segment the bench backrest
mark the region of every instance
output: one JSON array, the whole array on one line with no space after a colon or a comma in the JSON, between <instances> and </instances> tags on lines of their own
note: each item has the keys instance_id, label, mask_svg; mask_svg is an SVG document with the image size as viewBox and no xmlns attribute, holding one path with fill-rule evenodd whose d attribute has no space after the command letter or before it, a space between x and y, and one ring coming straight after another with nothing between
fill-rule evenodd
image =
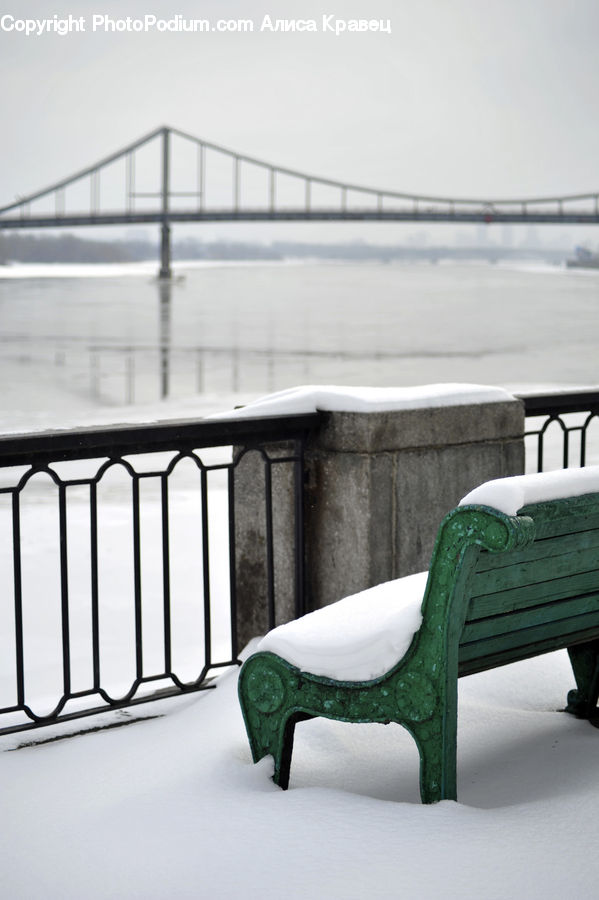
<instances>
[{"instance_id":1,"label":"bench backrest","mask_svg":"<svg viewBox=\"0 0 599 900\"><path fill-rule=\"evenodd\" d=\"M476 547L469 570L463 578L463 599L458 603L464 622L459 639L458 674L467 674L589 640L599 637L599 493L545 502L523 508L515 518L496 514L502 523L527 524L529 533L522 546L498 552Z\"/></svg>"}]
</instances>

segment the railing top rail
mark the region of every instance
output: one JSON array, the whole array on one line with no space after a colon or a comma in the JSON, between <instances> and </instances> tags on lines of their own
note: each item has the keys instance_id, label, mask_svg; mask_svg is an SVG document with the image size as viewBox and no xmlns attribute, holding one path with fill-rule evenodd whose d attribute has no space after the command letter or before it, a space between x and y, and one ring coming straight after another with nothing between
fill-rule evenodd
<instances>
[{"instance_id":1,"label":"railing top rail","mask_svg":"<svg viewBox=\"0 0 599 900\"><path fill-rule=\"evenodd\" d=\"M0 436L0 467L37 463L56 462L75 459L107 457L174 450L189 450L234 444L274 442L302 436L322 423L325 413L315 413L253 418L225 419L199 419L171 420L149 424L117 425L102 427L84 427L76 429Z\"/></svg>"},{"instance_id":2,"label":"railing top rail","mask_svg":"<svg viewBox=\"0 0 599 900\"><path fill-rule=\"evenodd\" d=\"M519 392L514 395L523 401L526 415L547 415L574 412L595 412L599 414L599 387L592 387L568 390L529 392Z\"/></svg>"}]
</instances>

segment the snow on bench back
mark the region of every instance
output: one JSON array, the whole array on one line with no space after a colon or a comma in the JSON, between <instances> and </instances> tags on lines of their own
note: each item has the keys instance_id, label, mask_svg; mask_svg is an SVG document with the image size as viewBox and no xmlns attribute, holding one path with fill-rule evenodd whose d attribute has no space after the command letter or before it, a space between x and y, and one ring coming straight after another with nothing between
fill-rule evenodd
<instances>
[{"instance_id":1,"label":"snow on bench back","mask_svg":"<svg viewBox=\"0 0 599 900\"><path fill-rule=\"evenodd\" d=\"M482 484L463 497L459 505L477 504L492 507L508 515L515 515L523 507L535 503L599 492L599 466L590 466L585 468L560 470L534 474L514 476L492 480Z\"/></svg>"},{"instance_id":2,"label":"snow on bench back","mask_svg":"<svg viewBox=\"0 0 599 900\"><path fill-rule=\"evenodd\" d=\"M306 414L319 411L354 412L378 412L446 406L455 406L476 403L499 402L513 400L513 396L501 388L470 384L449 383L407 387L350 387L310 385L295 387L265 396L237 409L212 415L207 418L229 418L275 416L290 414Z\"/></svg>"}]
</instances>

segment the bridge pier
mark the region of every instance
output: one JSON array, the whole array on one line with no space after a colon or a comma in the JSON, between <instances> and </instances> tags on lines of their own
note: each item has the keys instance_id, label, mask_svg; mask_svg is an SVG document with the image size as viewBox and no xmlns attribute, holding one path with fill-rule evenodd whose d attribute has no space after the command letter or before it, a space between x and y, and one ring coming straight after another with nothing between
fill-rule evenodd
<instances>
[{"instance_id":1,"label":"bridge pier","mask_svg":"<svg viewBox=\"0 0 599 900\"><path fill-rule=\"evenodd\" d=\"M172 275L171 262L170 226L167 222L163 222L161 226L161 249L159 279L171 279Z\"/></svg>"}]
</instances>

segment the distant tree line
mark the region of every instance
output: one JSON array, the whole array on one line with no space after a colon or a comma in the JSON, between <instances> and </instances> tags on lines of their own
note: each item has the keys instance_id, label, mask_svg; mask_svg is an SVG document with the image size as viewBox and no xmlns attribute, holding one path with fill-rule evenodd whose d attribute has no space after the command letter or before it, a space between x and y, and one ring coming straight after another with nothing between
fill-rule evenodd
<instances>
[{"instance_id":1,"label":"distant tree line","mask_svg":"<svg viewBox=\"0 0 599 900\"><path fill-rule=\"evenodd\" d=\"M423 260L435 262L441 259L481 259L493 262L502 259L534 258L555 262L563 260L568 253L560 249L518 246L506 247L495 244L484 246L381 245L359 241L339 243L306 243L291 241L278 241L267 244L223 240L204 242L189 237L173 242L173 258L180 260L278 260L293 258L305 258L351 260L376 260L381 262ZM0 231L0 265L15 262L78 263L107 263L158 260L158 243L147 239L130 239L107 241L84 239L68 233L59 235L34 235L17 232L4 233Z\"/></svg>"},{"instance_id":2,"label":"distant tree line","mask_svg":"<svg viewBox=\"0 0 599 900\"><path fill-rule=\"evenodd\" d=\"M0 233L0 265L12 262L73 263L106 263L157 260L159 243L141 239L102 241L81 238L69 233L58 235L33 235L16 232ZM224 260L257 259L277 260L282 258L281 253L266 245L228 241L219 241L207 243L187 238L173 243L173 259L219 259Z\"/></svg>"},{"instance_id":3,"label":"distant tree line","mask_svg":"<svg viewBox=\"0 0 599 900\"><path fill-rule=\"evenodd\" d=\"M126 248L119 243L87 240L81 239L71 234L62 234L58 236L42 236L14 233L0 233L0 262L5 264L12 261L19 262L33 262L88 263L129 261L131 258Z\"/></svg>"},{"instance_id":4,"label":"distant tree line","mask_svg":"<svg viewBox=\"0 0 599 900\"><path fill-rule=\"evenodd\" d=\"M190 237L174 242L173 247L173 259L199 260L203 259L214 260L242 260L246 259L279 260L284 258L282 254L271 245L246 242L220 240L213 242L201 242Z\"/></svg>"}]
</instances>

